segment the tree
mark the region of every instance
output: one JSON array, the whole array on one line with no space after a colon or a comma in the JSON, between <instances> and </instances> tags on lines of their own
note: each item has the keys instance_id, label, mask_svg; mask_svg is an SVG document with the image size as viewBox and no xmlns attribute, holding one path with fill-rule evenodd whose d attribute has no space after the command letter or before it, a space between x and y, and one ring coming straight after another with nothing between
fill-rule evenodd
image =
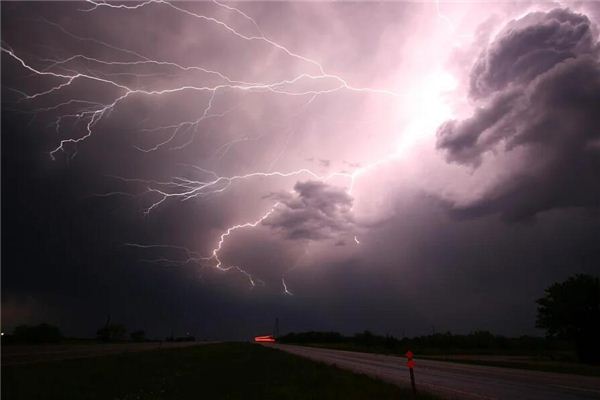
<instances>
[{"instance_id":1,"label":"tree","mask_svg":"<svg viewBox=\"0 0 600 400\"><path fill-rule=\"evenodd\" d=\"M538 308L536 327L546 329L548 337L555 337L574 341L579 359L583 362L600 363L600 278L589 275L577 274L563 282L553 284L545 290L545 296L537 300Z\"/></svg>"}]
</instances>

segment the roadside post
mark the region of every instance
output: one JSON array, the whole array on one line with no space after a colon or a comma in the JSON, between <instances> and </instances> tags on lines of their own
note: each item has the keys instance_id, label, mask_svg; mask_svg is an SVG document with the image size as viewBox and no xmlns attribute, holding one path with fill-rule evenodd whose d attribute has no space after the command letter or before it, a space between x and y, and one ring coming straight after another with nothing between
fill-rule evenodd
<instances>
[{"instance_id":1,"label":"roadside post","mask_svg":"<svg viewBox=\"0 0 600 400\"><path fill-rule=\"evenodd\" d=\"M413 360L414 355L409 349L405 355L407 359L407 366L409 369L411 384L412 389L414 397L417 393L416 388L414 373L413 369L415 365L415 364L414 358Z\"/></svg>"}]
</instances>

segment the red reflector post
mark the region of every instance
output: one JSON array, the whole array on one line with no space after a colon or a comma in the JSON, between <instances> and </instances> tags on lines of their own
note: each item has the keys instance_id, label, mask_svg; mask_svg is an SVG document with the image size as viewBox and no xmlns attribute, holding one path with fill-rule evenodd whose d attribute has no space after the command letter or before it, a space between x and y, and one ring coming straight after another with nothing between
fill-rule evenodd
<instances>
[{"instance_id":1,"label":"red reflector post","mask_svg":"<svg viewBox=\"0 0 600 400\"><path fill-rule=\"evenodd\" d=\"M405 355L407 359L407 366L409 369L409 371L411 383L413 393L413 397L416 397L417 391L416 392L416 387L414 373L415 362L413 358L414 356L413 352L409 350Z\"/></svg>"}]
</instances>

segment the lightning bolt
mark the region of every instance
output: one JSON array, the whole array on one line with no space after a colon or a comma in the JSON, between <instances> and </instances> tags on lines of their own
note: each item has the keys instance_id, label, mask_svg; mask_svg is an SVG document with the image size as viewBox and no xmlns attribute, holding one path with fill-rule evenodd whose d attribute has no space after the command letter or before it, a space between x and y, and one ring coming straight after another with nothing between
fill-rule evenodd
<instances>
[{"instance_id":1,"label":"lightning bolt","mask_svg":"<svg viewBox=\"0 0 600 400\"><path fill-rule=\"evenodd\" d=\"M404 95L393 90L354 86L338 75L329 73L318 61L297 53L265 35L254 18L237 8L214 0L214 6L239 15L251 23L256 33L251 35L243 33L227 23L214 17L201 14L164 0L150 0L135 4L118 4L88 0L89 7L79 11L91 13L100 8L131 12L146 7L164 7L190 18L216 26L231 34L237 40L260 43L274 49L303 64L312 70L286 79L268 82L252 82L235 79L222 72L196 65L185 65L168 60L154 59L136 51L92 38L79 36L53 21L42 20L76 41L90 42L135 60L125 61L94 57L84 54L77 54L64 58L43 58L36 61L26 59L3 42L0 51L33 75L52 81L50 88L31 93L16 91L21 94L20 104L26 103L32 107L34 116L40 113L58 112L53 124L57 134L70 119L74 125L83 122L83 133L75 138L63 139L48 153L53 160L61 152L72 158L77 154L77 146L81 145L94 134L96 126L126 101L133 101L138 97L156 97L187 92L199 92L208 94L207 101L198 118L165 125L146 127L139 130L147 134L166 133L166 137L150 146L134 146L138 150L147 154L162 149L179 150L190 144L200 125L208 119L225 117L234 110L215 112L214 102L220 92L228 90L250 93L265 92L286 96L308 97L305 107L310 105L315 98L344 90L352 93L390 96L394 98ZM123 177L113 177L121 182L143 185L144 191L136 194L120 191L98 194L103 197L116 196L152 196L156 198L143 210L148 214L168 200L186 201L222 193L237 182L257 178L284 178L306 176L316 180L327 181L335 177L349 180L348 192L352 193L356 179L366 172L398 157L397 152L350 172L338 172L322 175L306 168L290 171L259 171L240 175L224 176L198 166L189 166L210 178L200 180L179 176L163 181ZM225 229L208 255L204 256L185 247L168 245L127 243L126 246L143 250L155 249L178 252L178 258L160 257L141 261L163 265L199 264L212 267L220 271L236 271L247 277L252 287L263 282L254 277L241 266L225 264L220 255L226 242L238 230L256 228L276 211L280 203L275 203L254 221L233 225ZM146 87L122 82L124 77L146 77L154 74L139 74L134 71L141 67L165 68L182 73L199 73L218 81L211 84L190 84L161 88ZM115 92L108 102L93 101L85 99L72 99L45 107L34 107L36 102L62 92L80 81L87 81L102 87L111 88ZM228 142L214 152L221 157L235 144L251 139L246 137ZM126 68L126 73L104 73L84 67L104 68L109 67ZM271 164L271 168L283 153L295 131L291 130L278 157ZM282 283L285 295L292 295L283 277ZM174 144L183 136L190 136L183 144ZM295 88L307 82L314 84L306 88ZM355 244L360 241L354 236Z\"/></svg>"},{"instance_id":2,"label":"lightning bolt","mask_svg":"<svg viewBox=\"0 0 600 400\"><path fill-rule=\"evenodd\" d=\"M289 290L285 280L282 276L281 282L283 287L284 294L286 295L293 296L293 293Z\"/></svg>"},{"instance_id":3,"label":"lightning bolt","mask_svg":"<svg viewBox=\"0 0 600 400\"><path fill-rule=\"evenodd\" d=\"M233 268L241 272L245 272L240 267L236 266L224 266L219 256L219 252L220 252L225 242L226 238L230 236L233 232L239 229L248 228L253 228L257 226L271 215L275 210L280 203L275 203L271 209L254 222L249 222L242 224L235 225L230 227L221 235L216 247L212 251L211 259L212 258L217 261L216 268L221 270L226 271Z\"/></svg>"},{"instance_id":4,"label":"lightning bolt","mask_svg":"<svg viewBox=\"0 0 600 400\"><path fill-rule=\"evenodd\" d=\"M449 17L442 13L440 7L440 0L435 1L437 16L447 24L451 32L455 32L455 26L454 24Z\"/></svg>"}]
</instances>

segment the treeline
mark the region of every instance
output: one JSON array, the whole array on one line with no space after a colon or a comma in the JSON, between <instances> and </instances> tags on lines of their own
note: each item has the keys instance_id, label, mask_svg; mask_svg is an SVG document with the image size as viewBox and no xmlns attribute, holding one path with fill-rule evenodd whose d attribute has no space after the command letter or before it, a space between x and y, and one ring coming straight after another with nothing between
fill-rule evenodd
<instances>
[{"instance_id":1,"label":"treeline","mask_svg":"<svg viewBox=\"0 0 600 400\"><path fill-rule=\"evenodd\" d=\"M69 342L88 342L95 339L68 338L63 335L59 327L46 323L42 323L37 325L22 325L15 327L12 333L6 332L2 332L2 344L51 344ZM139 329L128 333L127 328L122 324L108 322L97 330L95 340L99 342L140 342L157 341L155 340L147 339L145 331ZM184 336L180 337L171 336L164 339L168 342L173 341L179 342L186 341L194 341L195 337L188 334Z\"/></svg>"},{"instance_id":2,"label":"treeline","mask_svg":"<svg viewBox=\"0 0 600 400\"><path fill-rule=\"evenodd\" d=\"M64 339L63 335L58 327L46 323L42 323L34 326L28 325L21 325L16 327L12 333L2 333L2 345L17 343L42 344L47 343L59 343Z\"/></svg>"},{"instance_id":3,"label":"treeline","mask_svg":"<svg viewBox=\"0 0 600 400\"><path fill-rule=\"evenodd\" d=\"M520 353L527 354L561 350L572 350L572 343L548 338L528 336L512 337L507 337L500 335L495 335L487 331L477 331L467 334L454 334L447 332L409 338L399 338L389 335L382 336L366 331L349 336L345 336L337 332L313 332L290 333L277 339L281 342L293 344L334 345L331 347L350 348L368 348L372 351L401 354L409 350L423 354L453 351L480 353Z\"/></svg>"}]
</instances>

